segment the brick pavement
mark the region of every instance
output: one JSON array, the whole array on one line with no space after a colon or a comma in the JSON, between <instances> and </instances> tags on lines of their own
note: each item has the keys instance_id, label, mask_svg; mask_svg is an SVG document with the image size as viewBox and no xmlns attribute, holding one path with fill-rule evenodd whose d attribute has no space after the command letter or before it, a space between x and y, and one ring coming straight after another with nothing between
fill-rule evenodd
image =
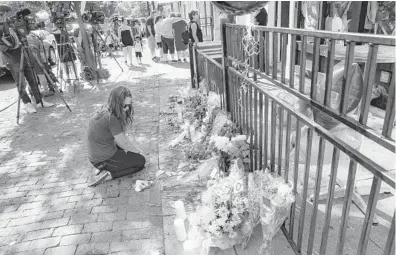
<instances>
[{"instance_id":1,"label":"brick pavement","mask_svg":"<svg viewBox=\"0 0 396 255\"><path fill-rule=\"evenodd\" d=\"M189 79L188 64L176 64L172 66L150 62L147 49L144 58L145 65L121 72L113 60L104 59L105 66L110 70L112 77L95 88L88 86L78 94L74 95L66 93L65 97L73 112L69 113L58 97L52 97L47 100L56 103L56 107L49 109L39 109L38 113L29 115L23 112L19 126L15 124L16 104L0 114L0 254L133 254L140 255L164 254L164 249L161 198L161 189L158 183L144 192L135 192L133 186L136 179L154 179L154 174L160 167L159 123L160 97L176 86L187 86ZM130 134L134 134L148 154L151 164L138 174L114 180L92 188L87 187L87 182L92 172L92 168L87 158L85 143L85 136L89 117L106 99L115 82L119 82L131 89L135 105L136 117ZM16 99L16 90L12 84L0 85L0 94L8 95L1 105Z\"/></svg>"}]
</instances>

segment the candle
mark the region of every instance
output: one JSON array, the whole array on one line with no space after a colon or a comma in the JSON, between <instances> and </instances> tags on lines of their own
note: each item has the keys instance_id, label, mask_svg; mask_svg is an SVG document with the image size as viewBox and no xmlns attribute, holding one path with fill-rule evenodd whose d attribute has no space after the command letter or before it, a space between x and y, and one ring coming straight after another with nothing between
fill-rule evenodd
<instances>
[{"instance_id":1,"label":"candle","mask_svg":"<svg viewBox=\"0 0 396 255\"><path fill-rule=\"evenodd\" d=\"M182 241L186 240L187 235L186 232L184 224L184 220L180 219L176 219L174 222L174 226L176 235L178 241Z\"/></svg>"},{"instance_id":2,"label":"candle","mask_svg":"<svg viewBox=\"0 0 396 255\"><path fill-rule=\"evenodd\" d=\"M186 219L186 214L184 206L184 203L180 200L179 200L175 202L175 208L176 218L184 220Z\"/></svg>"},{"instance_id":3,"label":"candle","mask_svg":"<svg viewBox=\"0 0 396 255\"><path fill-rule=\"evenodd\" d=\"M187 240L183 243L183 247L184 251L189 252L191 252L195 250L196 248L196 243L192 240Z\"/></svg>"}]
</instances>

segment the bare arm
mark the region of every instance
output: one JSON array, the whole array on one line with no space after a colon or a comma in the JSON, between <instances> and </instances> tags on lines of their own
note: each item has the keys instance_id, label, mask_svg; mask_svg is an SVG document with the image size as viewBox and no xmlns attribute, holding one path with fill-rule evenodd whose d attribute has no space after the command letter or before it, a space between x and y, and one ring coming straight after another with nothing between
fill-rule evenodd
<instances>
[{"instance_id":1,"label":"bare arm","mask_svg":"<svg viewBox=\"0 0 396 255\"><path fill-rule=\"evenodd\" d=\"M130 137L129 139L124 133L117 134L119 135L114 136L116 144L120 147L126 151L143 154L143 152L137 145L137 143L134 138Z\"/></svg>"}]
</instances>

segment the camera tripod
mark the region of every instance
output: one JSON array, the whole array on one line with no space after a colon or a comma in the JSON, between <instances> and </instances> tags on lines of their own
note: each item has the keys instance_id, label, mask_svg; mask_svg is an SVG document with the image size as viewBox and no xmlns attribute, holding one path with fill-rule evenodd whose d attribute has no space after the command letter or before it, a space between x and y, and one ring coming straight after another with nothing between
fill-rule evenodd
<instances>
[{"instance_id":1,"label":"camera tripod","mask_svg":"<svg viewBox=\"0 0 396 255\"><path fill-rule=\"evenodd\" d=\"M63 29L61 28L57 28L60 30L58 48L58 53L59 57L57 63L57 68L58 76L60 79L60 86L62 89L62 82L64 81L63 76L63 74L64 70L67 77L66 82L66 83L70 83L73 80L74 80L73 85L73 90L74 94L76 93L78 89L77 88L80 84L79 78L77 72L75 61L75 53L71 51L75 50L74 49L72 45L67 36L67 32ZM75 78L76 79L70 79L70 75L69 64L71 62ZM65 61L61 61L65 59L70 61Z\"/></svg>"},{"instance_id":2,"label":"camera tripod","mask_svg":"<svg viewBox=\"0 0 396 255\"><path fill-rule=\"evenodd\" d=\"M22 89L23 76L23 72L25 61L28 61L28 63L32 69L33 69L33 67L32 62L30 58L29 53L33 56L36 63L43 72L48 80L54 88L55 92L55 94L59 95L65 105L70 112L71 112L71 110L69 106L63 97L59 92L57 88L56 84L41 62L38 58L30 49L27 40L27 38L22 36L18 39L20 39L22 45L21 48L21 53L19 73L19 77L17 86L18 90L18 95L17 118L17 124L19 124L20 110L20 104ZM38 92L39 93L40 93L38 87L37 80L35 86L37 86ZM35 77L36 76L33 70L32 71ZM43 106L43 102L41 101L42 106Z\"/></svg>"},{"instance_id":3,"label":"camera tripod","mask_svg":"<svg viewBox=\"0 0 396 255\"><path fill-rule=\"evenodd\" d=\"M92 25L93 31L93 41L95 56L95 65L97 65L98 64L100 69L102 69L101 56L101 50L97 39L98 37L105 46L105 48L108 52L110 57L111 56L113 58L122 71L123 72L124 71L123 69L117 60L114 56L110 47L108 47L105 41L97 29L98 28L94 25Z\"/></svg>"}]
</instances>

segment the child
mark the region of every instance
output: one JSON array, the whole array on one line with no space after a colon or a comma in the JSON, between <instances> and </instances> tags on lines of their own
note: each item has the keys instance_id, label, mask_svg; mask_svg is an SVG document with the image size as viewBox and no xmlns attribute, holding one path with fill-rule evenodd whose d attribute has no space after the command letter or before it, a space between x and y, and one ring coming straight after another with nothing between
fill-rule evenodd
<instances>
[{"instance_id":1,"label":"child","mask_svg":"<svg viewBox=\"0 0 396 255\"><path fill-rule=\"evenodd\" d=\"M135 53L137 59L139 64L143 63L142 62L141 57L142 59L142 50L143 48L140 36L136 36L135 39L134 47Z\"/></svg>"}]
</instances>

